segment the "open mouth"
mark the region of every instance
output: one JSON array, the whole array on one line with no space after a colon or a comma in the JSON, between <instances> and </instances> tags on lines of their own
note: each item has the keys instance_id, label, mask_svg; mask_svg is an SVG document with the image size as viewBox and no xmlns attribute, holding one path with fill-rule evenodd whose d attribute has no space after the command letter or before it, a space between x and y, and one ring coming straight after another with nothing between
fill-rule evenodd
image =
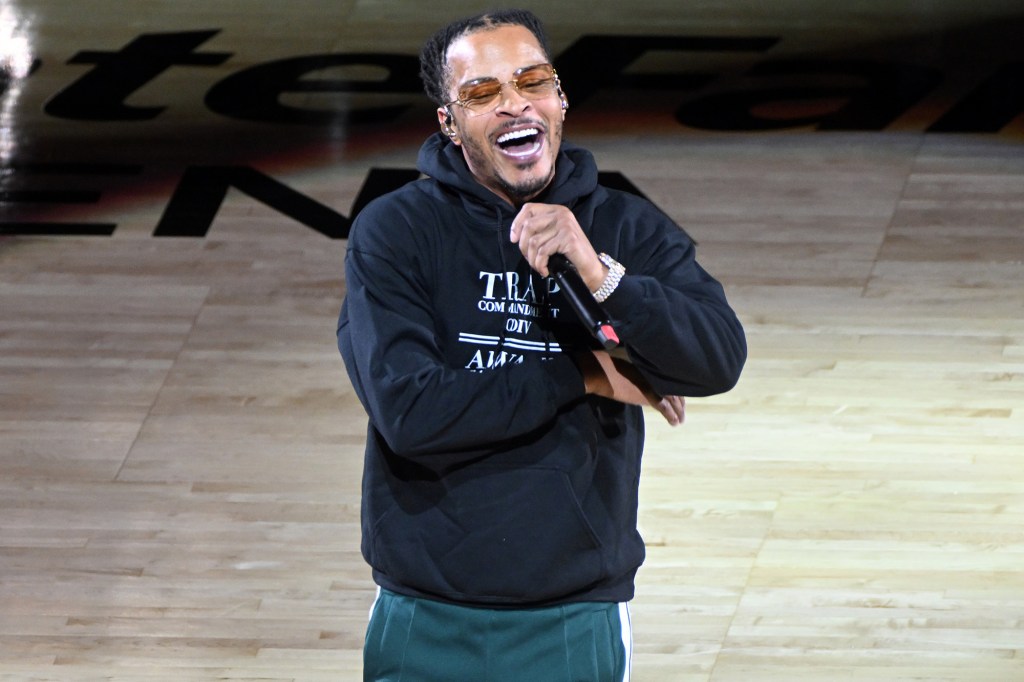
<instances>
[{"instance_id":1,"label":"open mouth","mask_svg":"<svg viewBox=\"0 0 1024 682\"><path fill-rule=\"evenodd\" d=\"M506 154L517 157L529 156L540 149L543 137L539 128L529 127L506 133L498 137L496 141L498 147Z\"/></svg>"}]
</instances>

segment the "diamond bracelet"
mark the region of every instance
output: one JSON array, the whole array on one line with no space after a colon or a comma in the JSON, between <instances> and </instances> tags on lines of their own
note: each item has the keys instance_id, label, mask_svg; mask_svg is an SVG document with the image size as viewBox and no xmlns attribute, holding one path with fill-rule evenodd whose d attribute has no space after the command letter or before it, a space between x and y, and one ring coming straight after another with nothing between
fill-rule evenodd
<instances>
[{"instance_id":1,"label":"diamond bracelet","mask_svg":"<svg viewBox=\"0 0 1024 682\"><path fill-rule=\"evenodd\" d=\"M597 291L591 292L598 303L604 302L614 291L617 287L622 277L625 273L625 268L619 263L605 253L600 253L598 257L603 264L609 268L609 271L601 285Z\"/></svg>"}]
</instances>

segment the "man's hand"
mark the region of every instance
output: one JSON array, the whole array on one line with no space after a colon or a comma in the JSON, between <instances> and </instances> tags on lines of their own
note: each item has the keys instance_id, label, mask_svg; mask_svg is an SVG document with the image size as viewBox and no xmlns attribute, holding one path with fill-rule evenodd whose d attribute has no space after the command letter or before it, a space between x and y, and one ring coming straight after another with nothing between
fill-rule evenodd
<instances>
[{"instance_id":1,"label":"man's hand","mask_svg":"<svg viewBox=\"0 0 1024 682\"><path fill-rule=\"evenodd\" d=\"M682 424L685 419L685 399L680 396L660 396L655 393L640 373L627 361L614 357L603 351L582 352L578 359L584 378L587 393L597 395L624 403L639 405L649 405L655 408L672 427Z\"/></svg>"},{"instance_id":2,"label":"man's hand","mask_svg":"<svg viewBox=\"0 0 1024 682\"><path fill-rule=\"evenodd\" d=\"M511 225L510 240L518 245L525 258L532 268L544 277L549 275L547 264L551 255L561 253L572 263L590 290L595 291L600 287L607 273L607 268L599 259L597 254L571 211L564 206L535 203L528 203L523 205Z\"/></svg>"}]
</instances>

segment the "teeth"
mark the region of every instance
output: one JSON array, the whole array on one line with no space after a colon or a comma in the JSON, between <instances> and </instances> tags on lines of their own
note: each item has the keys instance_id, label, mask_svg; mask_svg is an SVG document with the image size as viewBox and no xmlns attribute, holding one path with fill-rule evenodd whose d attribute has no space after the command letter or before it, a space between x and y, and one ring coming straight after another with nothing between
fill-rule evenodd
<instances>
[{"instance_id":1,"label":"teeth","mask_svg":"<svg viewBox=\"0 0 1024 682\"><path fill-rule=\"evenodd\" d=\"M496 140L500 145L520 138L539 135L539 130L535 128L526 129L510 132L501 136Z\"/></svg>"}]
</instances>

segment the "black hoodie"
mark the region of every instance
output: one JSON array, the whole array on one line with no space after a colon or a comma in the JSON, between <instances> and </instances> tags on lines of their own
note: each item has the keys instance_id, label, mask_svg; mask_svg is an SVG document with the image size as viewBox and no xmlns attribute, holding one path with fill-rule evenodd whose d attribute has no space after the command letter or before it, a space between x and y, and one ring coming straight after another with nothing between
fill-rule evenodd
<instances>
[{"instance_id":1,"label":"black hoodie","mask_svg":"<svg viewBox=\"0 0 1024 682\"><path fill-rule=\"evenodd\" d=\"M637 528L638 487L644 435L642 408L588 395L572 353L596 346L552 281L532 272L508 233L518 210L478 183L468 170L460 149L438 133L428 139L419 153L419 169L427 176L369 204L359 215L351 231L345 263L347 293L338 324L338 344L355 391L369 415L362 492L362 550L379 585L400 593L472 605L523 607L579 601L626 601L633 596L633 578L645 555ZM569 206L597 252L605 252L625 266L626 276L604 304L633 363L661 395L706 396L732 388L747 356L743 331L719 284L696 263L693 244L683 231L653 205L634 195L601 187L592 155L565 143L556 161L556 174L547 191L532 201Z\"/></svg>"}]
</instances>

